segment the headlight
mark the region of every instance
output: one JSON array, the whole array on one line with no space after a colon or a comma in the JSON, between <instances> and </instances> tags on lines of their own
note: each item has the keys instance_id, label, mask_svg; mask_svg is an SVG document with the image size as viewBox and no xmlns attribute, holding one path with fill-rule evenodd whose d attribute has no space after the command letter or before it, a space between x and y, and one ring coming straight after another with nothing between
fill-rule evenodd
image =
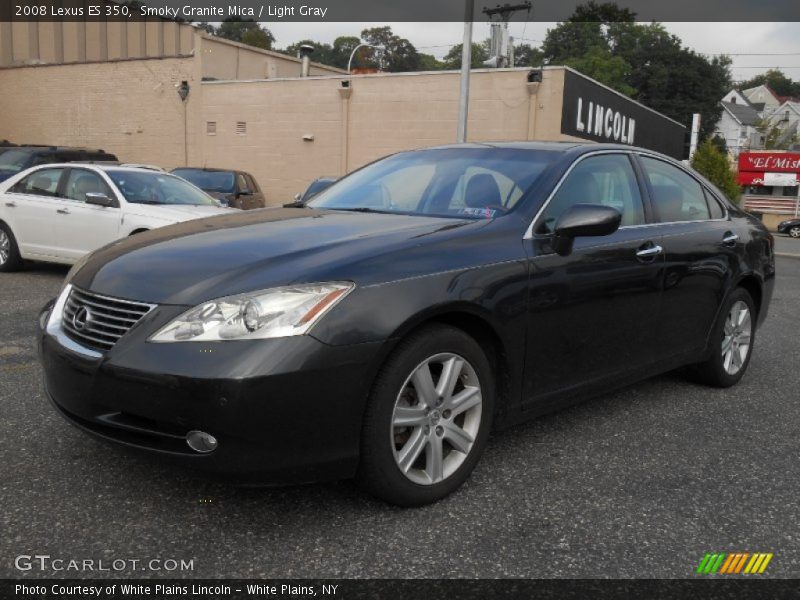
<instances>
[{"instance_id":1,"label":"headlight","mask_svg":"<svg viewBox=\"0 0 800 600\"><path fill-rule=\"evenodd\" d=\"M324 314L339 302L354 288L354 284L347 282L301 285L277 288L227 297L207 302L186 312L169 323L150 338L151 343L261 339L301 335L307 333Z\"/></svg>"}]
</instances>

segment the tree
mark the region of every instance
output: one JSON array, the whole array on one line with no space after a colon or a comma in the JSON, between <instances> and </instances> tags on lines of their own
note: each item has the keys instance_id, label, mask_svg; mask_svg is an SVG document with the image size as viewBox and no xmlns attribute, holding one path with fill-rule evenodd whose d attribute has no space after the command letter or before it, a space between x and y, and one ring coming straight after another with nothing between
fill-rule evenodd
<instances>
[{"instance_id":1,"label":"tree","mask_svg":"<svg viewBox=\"0 0 800 600\"><path fill-rule=\"evenodd\" d=\"M340 36L333 41L333 65L343 69L347 68L349 58L354 48L355 48L361 43L361 39L356 36Z\"/></svg>"},{"instance_id":2,"label":"tree","mask_svg":"<svg viewBox=\"0 0 800 600\"><path fill-rule=\"evenodd\" d=\"M428 54L420 53L419 56L420 60L419 65L419 70L424 71L430 71L441 70L445 68L443 62L439 61L435 56Z\"/></svg>"},{"instance_id":3,"label":"tree","mask_svg":"<svg viewBox=\"0 0 800 600\"><path fill-rule=\"evenodd\" d=\"M659 23L641 24L634 22L635 14L626 9L621 9L609 4L589 3L577 8L571 19L548 31L542 47L545 59L551 64L563 64L571 66L687 126L694 112L700 112L702 117L702 138L712 134L721 114L719 100L731 88L730 57L724 56L708 59L683 46L680 38L669 33Z\"/></svg>"},{"instance_id":4,"label":"tree","mask_svg":"<svg viewBox=\"0 0 800 600\"><path fill-rule=\"evenodd\" d=\"M527 44L514 45L514 58L515 66L523 67L527 66L532 67L537 67L542 66L543 62L544 54L541 49L533 47Z\"/></svg>"},{"instance_id":5,"label":"tree","mask_svg":"<svg viewBox=\"0 0 800 600\"><path fill-rule=\"evenodd\" d=\"M738 88L744 90L766 84L771 89L779 96L785 96L800 97L800 81L794 82L779 69L769 69L767 72L756 76L739 84Z\"/></svg>"},{"instance_id":6,"label":"tree","mask_svg":"<svg viewBox=\"0 0 800 600\"><path fill-rule=\"evenodd\" d=\"M383 46L384 50L379 52L369 49L371 56L368 60L369 64L384 71L395 72L413 71L418 70L420 59L417 51L410 41L394 34L389 26L366 29L361 32L361 37L365 42L374 46Z\"/></svg>"},{"instance_id":7,"label":"tree","mask_svg":"<svg viewBox=\"0 0 800 600\"><path fill-rule=\"evenodd\" d=\"M736 180L736 176L732 168L727 154L720 151L718 147L712 140L708 139L700 143L691 161L691 166L715 185L732 201L738 203L742 190Z\"/></svg>"},{"instance_id":8,"label":"tree","mask_svg":"<svg viewBox=\"0 0 800 600\"><path fill-rule=\"evenodd\" d=\"M484 67L484 61L488 60L488 39L482 43L472 43L471 58L471 69ZM463 44L457 44L450 49L443 59L444 68L451 70L457 70L461 68L461 64Z\"/></svg>"},{"instance_id":9,"label":"tree","mask_svg":"<svg viewBox=\"0 0 800 600\"><path fill-rule=\"evenodd\" d=\"M339 66L336 55L333 48L330 44L321 43L310 40L302 40L289 46L282 50L283 53L293 56L298 56L301 46L306 45L312 46L314 49L310 56L313 61L332 66Z\"/></svg>"},{"instance_id":10,"label":"tree","mask_svg":"<svg viewBox=\"0 0 800 600\"><path fill-rule=\"evenodd\" d=\"M214 34L222 38L251 45L265 49L271 49L275 39L272 33L267 29L261 26L255 21L251 19L240 20L235 17L229 17L224 20L219 27L215 30Z\"/></svg>"}]
</instances>

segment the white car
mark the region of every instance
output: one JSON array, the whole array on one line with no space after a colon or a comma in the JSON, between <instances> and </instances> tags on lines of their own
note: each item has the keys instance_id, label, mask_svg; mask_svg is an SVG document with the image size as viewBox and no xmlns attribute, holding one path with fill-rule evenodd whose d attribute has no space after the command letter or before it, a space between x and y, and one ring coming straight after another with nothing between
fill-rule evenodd
<instances>
[{"instance_id":1,"label":"white car","mask_svg":"<svg viewBox=\"0 0 800 600\"><path fill-rule=\"evenodd\" d=\"M108 165L68 163L43 165L26 170L0 184L0 272L20 268L24 259L69 264L73 264L86 254L111 242L130 235L179 222L221 214L238 213L239 211L221 207L217 201L195 186L176 176L147 169Z\"/></svg>"}]
</instances>

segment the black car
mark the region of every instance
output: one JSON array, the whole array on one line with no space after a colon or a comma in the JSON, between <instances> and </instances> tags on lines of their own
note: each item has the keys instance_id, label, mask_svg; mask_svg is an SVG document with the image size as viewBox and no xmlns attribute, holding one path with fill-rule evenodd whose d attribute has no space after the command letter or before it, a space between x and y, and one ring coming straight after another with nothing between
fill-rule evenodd
<instances>
[{"instance_id":1,"label":"black car","mask_svg":"<svg viewBox=\"0 0 800 600\"><path fill-rule=\"evenodd\" d=\"M3 181L23 170L31 167L44 164L72 162L118 162L116 156L101 149L96 149L50 146L14 146L4 150L0 150L0 181Z\"/></svg>"},{"instance_id":2,"label":"black car","mask_svg":"<svg viewBox=\"0 0 800 600\"><path fill-rule=\"evenodd\" d=\"M266 207L265 197L254 177L248 173L242 171L210 168L195 168L183 167L174 169L170 172L186 180L205 191L231 208L246 210Z\"/></svg>"},{"instance_id":3,"label":"black car","mask_svg":"<svg viewBox=\"0 0 800 600\"><path fill-rule=\"evenodd\" d=\"M796 218L794 219L787 220L778 224L777 229L778 233L787 234L794 238L800 238L800 218Z\"/></svg>"},{"instance_id":4,"label":"black car","mask_svg":"<svg viewBox=\"0 0 800 600\"><path fill-rule=\"evenodd\" d=\"M371 493L402 506L433 502L458 488L476 464L491 431L662 372L689 365L695 377L714 386L738 383L749 363L757 325L765 320L774 285L773 239L760 222L728 202L715 187L679 163L653 152L624 146L527 142L462 145L399 153L354 172L312 200L306 208L284 208L193 221L152 231L105 247L74 266L58 299L41 314L39 345L47 393L66 420L97 436L250 481L290 482L355 477Z\"/></svg>"}]
</instances>

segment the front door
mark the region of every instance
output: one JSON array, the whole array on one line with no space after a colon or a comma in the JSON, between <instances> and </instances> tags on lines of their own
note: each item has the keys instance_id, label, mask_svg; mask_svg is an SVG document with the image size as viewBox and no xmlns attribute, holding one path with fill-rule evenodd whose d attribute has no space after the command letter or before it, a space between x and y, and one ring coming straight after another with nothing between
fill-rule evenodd
<instances>
[{"instance_id":1,"label":"front door","mask_svg":"<svg viewBox=\"0 0 800 600\"><path fill-rule=\"evenodd\" d=\"M647 226L641 185L637 178L629 155L625 153L589 155L576 164L560 185L535 222L529 247L530 261L529 308L524 407L544 410L567 394L578 394L586 389L621 377L648 364L654 358L651 343L661 300L660 284L663 261L656 230ZM557 219L567 208L578 203L599 204L614 207L623 214L620 229L609 236L576 238L572 252L567 256L559 256L550 249L551 236Z\"/></svg>"},{"instance_id":2,"label":"front door","mask_svg":"<svg viewBox=\"0 0 800 600\"><path fill-rule=\"evenodd\" d=\"M71 168L66 175L60 209L56 217L55 234L59 245L67 258L76 260L85 254L118 239L122 210L117 207L104 207L85 203L87 193L103 193L114 199L114 194L100 174L89 169Z\"/></svg>"}]
</instances>

